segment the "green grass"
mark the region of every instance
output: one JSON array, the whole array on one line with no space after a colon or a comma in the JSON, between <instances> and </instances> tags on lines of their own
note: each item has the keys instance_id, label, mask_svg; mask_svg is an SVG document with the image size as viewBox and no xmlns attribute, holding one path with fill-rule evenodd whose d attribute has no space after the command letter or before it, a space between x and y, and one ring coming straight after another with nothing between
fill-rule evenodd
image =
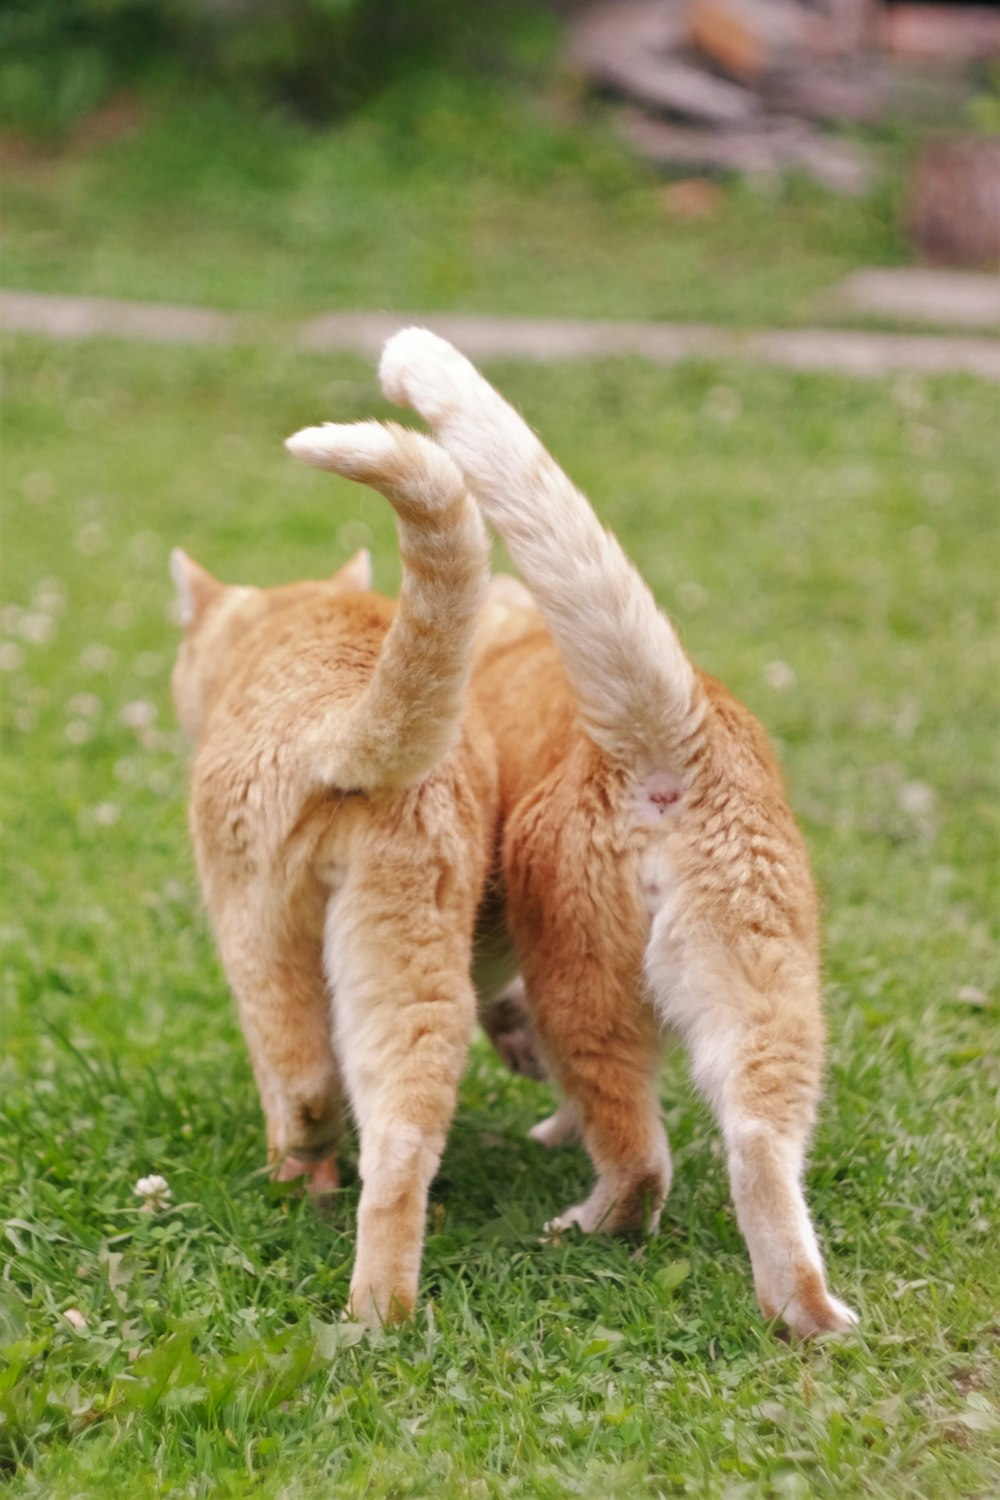
<instances>
[{"instance_id":1,"label":"green grass","mask_svg":"<svg viewBox=\"0 0 1000 1500\"><path fill-rule=\"evenodd\" d=\"M542 71L531 90L520 83L420 75L392 88L341 127L314 133L275 113L246 114L189 84L175 86L172 98L148 100L142 120L111 141L85 137L65 153L7 163L3 281L11 287L213 305L286 317L354 307L426 312L447 309L509 314L790 323L838 317L825 294L844 274L862 265L897 263L907 255L897 224L899 142L876 145L875 160L886 170L870 196L859 201L832 196L800 179L765 188L729 183L716 214L697 223L680 223L664 208L660 180L620 147L599 111L589 115Z\"/></svg>"},{"instance_id":2,"label":"green grass","mask_svg":"<svg viewBox=\"0 0 1000 1500\"><path fill-rule=\"evenodd\" d=\"M185 757L169 709L168 547L179 542L224 577L265 583L325 571L367 540L386 588L399 577L387 506L377 497L293 465L279 440L300 423L380 411L372 372L355 361L294 357L277 350L153 350L110 343L64 346L8 340L3 609L5 890L0 1114L0 1199L6 1262L0 1281L0 1454L13 1496L504 1497L700 1495L711 1497L974 1497L998 1491L997 1000L996 393L970 380L856 382L740 367L660 370L631 362L493 371L615 526L697 655L759 712L779 745L825 895L831 1067L808 1186L837 1291L863 1313L857 1339L789 1348L759 1321L714 1131L677 1058L665 1070L664 1101L678 1171L660 1235L647 1243L575 1237L543 1247L540 1224L582 1190L589 1168L575 1149L547 1156L524 1132L546 1107L546 1091L507 1076L477 1044L432 1203L420 1310L413 1326L364 1340L339 1320L352 1260L357 1158L328 1219L262 1175L263 1133L248 1065L199 903L185 831ZM171 1207L142 1213L132 1185L150 1171L169 1179Z\"/></svg>"}]
</instances>

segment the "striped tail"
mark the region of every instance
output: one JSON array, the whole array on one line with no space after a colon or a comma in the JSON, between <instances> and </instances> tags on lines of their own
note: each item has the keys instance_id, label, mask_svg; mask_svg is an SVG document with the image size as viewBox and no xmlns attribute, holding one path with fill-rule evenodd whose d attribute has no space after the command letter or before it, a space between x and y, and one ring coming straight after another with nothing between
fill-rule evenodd
<instances>
[{"instance_id":1,"label":"striped tail","mask_svg":"<svg viewBox=\"0 0 1000 1500\"><path fill-rule=\"evenodd\" d=\"M440 762L454 739L468 680L477 618L488 580L489 544L483 523L458 470L446 453L431 440L392 424L369 422L347 425L330 424L304 429L286 440L290 451L303 461L379 489L396 510L403 574L397 609L369 684L331 737L326 775L332 784L365 790L405 785L421 779Z\"/></svg>"},{"instance_id":2,"label":"striped tail","mask_svg":"<svg viewBox=\"0 0 1000 1500\"><path fill-rule=\"evenodd\" d=\"M586 734L610 757L630 765L684 773L688 760L688 743L703 714L704 701L697 677L672 627L614 537L601 526L584 496L574 487L521 418L465 358L443 339L414 327L396 334L385 347L379 372L388 399L418 410L457 464L489 519L496 525L536 599L560 650Z\"/></svg>"}]
</instances>

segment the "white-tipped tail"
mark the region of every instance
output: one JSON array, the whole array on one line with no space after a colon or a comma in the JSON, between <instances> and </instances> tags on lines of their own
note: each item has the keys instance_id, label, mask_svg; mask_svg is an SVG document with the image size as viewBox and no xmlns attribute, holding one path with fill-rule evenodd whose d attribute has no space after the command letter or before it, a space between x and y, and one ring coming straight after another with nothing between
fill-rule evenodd
<instances>
[{"instance_id":1,"label":"white-tipped tail","mask_svg":"<svg viewBox=\"0 0 1000 1500\"><path fill-rule=\"evenodd\" d=\"M397 609L369 684L322 750L323 778L340 786L368 790L411 783L426 775L441 759L451 744L462 709L478 615L488 579L489 543L481 518L454 463L434 441L394 425L370 422L307 428L287 439L288 450L305 462L378 488L396 510L403 574Z\"/></svg>"},{"instance_id":2,"label":"white-tipped tail","mask_svg":"<svg viewBox=\"0 0 1000 1500\"><path fill-rule=\"evenodd\" d=\"M687 760L686 745L703 709L696 675L671 625L616 540L601 526L586 499L572 484L517 413L452 345L425 330L411 327L395 335L385 346L380 369L383 391L392 401L417 409L455 461L488 517L495 523L536 598L562 654L584 728L596 744L615 759L683 772Z\"/></svg>"}]
</instances>

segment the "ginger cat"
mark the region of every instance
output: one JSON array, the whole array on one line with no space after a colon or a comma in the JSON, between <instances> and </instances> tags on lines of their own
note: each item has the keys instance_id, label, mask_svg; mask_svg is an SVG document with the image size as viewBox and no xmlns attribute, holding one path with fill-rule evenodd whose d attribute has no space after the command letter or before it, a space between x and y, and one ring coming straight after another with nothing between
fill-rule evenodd
<instances>
[{"instance_id":1,"label":"ginger cat","mask_svg":"<svg viewBox=\"0 0 1000 1500\"><path fill-rule=\"evenodd\" d=\"M566 1101L535 1133L550 1145L579 1127L597 1174L592 1194L554 1222L593 1230L657 1224L673 1172L655 1086L663 1032L679 1033L689 1049L693 1076L722 1127L738 1223L747 1242L760 1308L802 1336L852 1326L856 1316L831 1294L801 1188L805 1154L819 1099L823 1056L817 904L806 851L786 801L782 779L759 723L720 684L691 665L672 627L619 546L518 415L455 349L427 331L410 328L388 341L381 364L382 387L390 400L413 408L426 420L503 538L537 600L548 631L528 614L520 637L480 652L473 687L497 740L503 865L509 920L537 1032Z\"/></svg>"},{"instance_id":2,"label":"ginger cat","mask_svg":"<svg viewBox=\"0 0 1000 1500\"><path fill-rule=\"evenodd\" d=\"M370 591L367 556L362 554L329 580L268 589L223 586L178 549L171 560L186 629L172 681L180 722L197 744L191 779L190 824L203 892L242 1021L267 1122L268 1148L282 1180L306 1173L314 1193L337 1187L336 1153L345 1091L359 1129L361 1190L350 1308L369 1323L406 1314L415 1303L428 1191L452 1116L474 1015L470 967L475 914L493 854L498 791L492 741L466 691L475 629L488 575L488 543L482 522L451 459L430 440L389 425L363 424L308 429L288 442L298 457L381 490L396 510L404 571L398 606Z\"/></svg>"}]
</instances>

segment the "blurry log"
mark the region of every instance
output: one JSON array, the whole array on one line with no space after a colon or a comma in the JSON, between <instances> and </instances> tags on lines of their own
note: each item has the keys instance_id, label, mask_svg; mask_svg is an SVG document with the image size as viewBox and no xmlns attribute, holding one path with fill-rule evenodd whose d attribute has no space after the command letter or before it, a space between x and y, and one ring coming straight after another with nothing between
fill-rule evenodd
<instances>
[{"instance_id":1,"label":"blurry log","mask_svg":"<svg viewBox=\"0 0 1000 1500\"><path fill-rule=\"evenodd\" d=\"M568 61L589 77L592 68L599 65L610 50L624 50L634 53L666 54L684 41L683 0L616 0L606 0L586 7L572 21L568 40Z\"/></svg>"},{"instance_id":2,"label":"blurry log","mask_svg":"<svg viewBox=\"0 0 1000 1500\"><path fill-rule=\"evenodd\" d=\"M657 110L720 125L740 123L760 113L761 105L754 95L742 88L683 63L656 58L611 53L590 73L593 80L625 95L635 102Z\"/></svg>"},{"instance_id":3,"label":"blurry log","mask_svg":"<svg viewBox=\"0 0 1000 1500\"><path fill-rule=\"evenodd\" d=\"M837 50L842 53L852 53L867 46L874 40L878 0L826 0L824 8L830 19L831 31Z\"/></svg>"},{"instance_id":4,"label":"blurry log","mask_svg":"<svg viewBox=\"0 0 1000 1500\"><path fill-rule=\"evenodd\" d=\"M667 54L683 37L676 8L642 0L622 5L603 4L583 13L571 30L567 61L593 83L626 96L635 103L661 111L718 124L732 124L752 117L761 110L757 99L746 90Z\"/></svg>"},{"instance_id":5,"label":"blurry log","mask_svg":"<svg viewBox=\"0 0 1000 1500\"><path fill-rule=\"evenodd\" d=\"M926 4L897 4L884 8L879 26L879 37L883 45L896 53L916 59L958 63L979 58L1000 57L1000 11L982 6L953 6Z\"/></svg>"},{"instance_id":6,"label":"blurry log","mask_svg":"<svg viewBox=\"0 0 1000 1500\"><path fill-rule=\"evenodd\" d=\"M867 123L879 118L886 108L890 93L890 77L884 65L863 56L844 60L808 62L799 67L779 69L759 82L760 96L768 108L821 120Z\"/></svg>"},{"instance_id":7,"label":"blurry log","mask_svg":"<svg viewBox=\"0 0 1000 1500\"><path fill-rule=\"evenodd\" d=\"M836 48L835 33L827 19L794 0L691 0L687 14L688 35L695 45L726 72L743 81L755 82L775 70L797 64L805 58L828 54Z\"/></svg>"},{"instance_id":8,"label":"blurry log","mask_svg":"<svg viewBox=\"0 0 1000 1500\"><path fill-rule=\"evenodd\" d=\"M757 125L737 131L711 131L654 120L636 111L623 111L620 125L632 147L656 165L702 171L737 172L752 175L776 175L793 168L802 170L828 188L848 196L860 195L870 187L872 175L869 159L853 144L829 139L802 122L786 120L760 121Z\"/></svg>"},{"instance_id":9,"label":"blurry log","mask_svg":"<svg viewBox=\"0 0 1000 1500\"><path fill-rule=\"evenodd\" d=\"M914 169L905 211L906 229L923 254L931 260L945 264L1000 270L1000 136L974 136L931 144L920 153Z\"/></svg>"}]
</instances>

